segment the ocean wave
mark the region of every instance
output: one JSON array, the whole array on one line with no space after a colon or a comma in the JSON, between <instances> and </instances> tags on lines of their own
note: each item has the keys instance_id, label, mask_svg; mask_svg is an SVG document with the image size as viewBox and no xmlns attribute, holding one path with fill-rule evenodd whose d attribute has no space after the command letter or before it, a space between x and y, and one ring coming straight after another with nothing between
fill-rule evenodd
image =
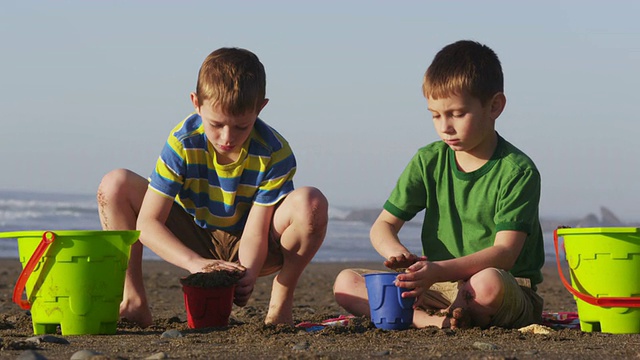
<instances>
[{"instance_id":1,"label":"ocean wave","mask_svg":"<svg viewBox=\"0 0 640 360\"><path fill-rule=\"evenodd\" d=\"M0 198L0 209L32 208L71 208L81 210L97 209L97 202L85 200L81 201L55 200L27 199L4 198Z\"/></svg>"},{"instance_id":2,"label":"ocean wave","mask_svg":"<svg viewBox=\"0 0 640 360\"><path fill-rule=\"evenodd\" d=\"M344 209L333 207L329 207L328 211L329 219L341 220L345 220L351 211L351 210Z\"/></svg>"},{"instance_id":3,"label":"ocean wave","mask_svg":"<svg viewBox=\"0 0 640 360\"><path fill-rule=\"evenodd\" d=\"M26 222L40 219L51 218L65 218L98 217L98 212L97 203L86 200L76 201L56 200L23 199L17 198L0 198L0 226L6 226L9 224L19 222Z\"/></svg>"},{"instance_id":4,"label":"ocean wave","mask_svg":"<svg viewBox=\"0 0 640 360\"><path fill-rule=\"evenodd\" d=\"M21 193L0 191L0 232L38 230L100 230L100 225L97 204L93 195L74 195L39 193ZM325 240L313 261L318 262L328 262L332 261L345 262L364 260L378 261L380 257L371 246L369 235L371 225L379 213L380 209L364 209L340 207L330 207L329 212L330 219ZM413 252L420 253L421 245L420 235L421 226L403 226L400 235L402 242ZM0 240L0 257L17 257L17 244L15 240ZM547 261L555 260L552 235L545 231L545 248L547 255ZM145 248L144 259L160 259L149 250ZM415 220L404 225L412 225Z\"/></svg>"}]
</instances>

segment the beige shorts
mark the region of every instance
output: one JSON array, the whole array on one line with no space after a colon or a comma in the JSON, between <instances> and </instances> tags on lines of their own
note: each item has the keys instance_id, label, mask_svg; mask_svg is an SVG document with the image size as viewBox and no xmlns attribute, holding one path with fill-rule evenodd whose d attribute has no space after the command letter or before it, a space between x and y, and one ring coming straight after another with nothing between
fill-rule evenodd
<instances>
[{"instance_id":1,"label":"beige shorts","mask_svg":"<svg viewBox=\"0 0 640 360\"><path fill-rule=\"evenodd\" d=\"M543 299L531 287L529 279L519 278L513 277L509 272L498 269L493 269L500 274L503 281L505 291L502 305L492 319L488 327L495 326L506 328L519 328L542 321ZM431 309L446 309L451 305L458 295L459 290L464 281L457 282L447 282L437 283L431 286L417 301L417 308L428 308L419 304L423 303L427 303L431 304ZM364 274L371 271L363 269L351 269L360 274ZM432 304L439 304L435 308Z\"/></svg>"},{"instance_id":2,"label":"beige shorts","mask_svg":"<svg viewBox=\"0 0 640 360\"><path fill-rule=\"evenodd\" d=\"M202 228L196 224L192 216L185 211L179 204L174 203L167 220L165 224L181 242L201 256L205 258L234 262L238 261L238 253L241 233L231 233L220 230L216 230L212 232ZM267 257L259 275L263 276L275 273L282 268L283 258L279 235L270 227L268 250Z\"/></svg>"}]
</instances>

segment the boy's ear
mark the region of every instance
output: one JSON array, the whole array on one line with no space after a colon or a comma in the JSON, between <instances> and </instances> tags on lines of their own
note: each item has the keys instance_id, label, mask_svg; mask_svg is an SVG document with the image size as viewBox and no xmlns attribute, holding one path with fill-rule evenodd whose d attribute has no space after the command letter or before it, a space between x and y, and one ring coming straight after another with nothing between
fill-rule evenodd
<instances>
[{"instance_id":1,"label":"boy's ear","mask_svg":"<svg viewBox=\"0 0 640 360\"><path fill-rule=\"evenodd\" d=\"M197 95L195 92L191 92L190 94L190 98L193 105L196 111L197 112L199 113L200 104L199 103Z\"/></svg>"},{"instance_id":2,"label":"boy's ear","mask_svg":"<svg viewBox=\"0 0 640 360\"><path fill-rule=\"evenodd\" d=\"M263 102L258 108L257 110L257 114L259 114L264 107L266 106L269 101L268 97L267 99L266 97Z\"/></svg>"},{"instance_id":3,"label":"boy's ear","mask_svg":"<svg viewBox=\"0 0 640 360\"><path fill-rule=\"evenodd\" d=\"M501 92L495 94L491 101L490 107L490 111L491 115L494 120L498 118L504 109L506 105L506 96Z\"/></svg>"}]
</instances>

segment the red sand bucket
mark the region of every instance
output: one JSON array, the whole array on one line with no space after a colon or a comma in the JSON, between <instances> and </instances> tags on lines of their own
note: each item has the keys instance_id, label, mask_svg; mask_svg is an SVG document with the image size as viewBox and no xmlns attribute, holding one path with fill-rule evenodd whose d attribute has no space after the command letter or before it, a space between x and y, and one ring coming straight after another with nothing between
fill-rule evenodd
<instances>
[{"instance_id":1,"label":"red sand bucket","mask_svg":"<svg viewBox=\"0 0 640 360\"><path fill-rule=\"evenodd\" d=\"M201 287L182 285L184 294L184 299L187 316L187 320L189 328L223 327L228 325L233 303L233 299L235 286L227 287Z\"/></svg>"}]
</instances>

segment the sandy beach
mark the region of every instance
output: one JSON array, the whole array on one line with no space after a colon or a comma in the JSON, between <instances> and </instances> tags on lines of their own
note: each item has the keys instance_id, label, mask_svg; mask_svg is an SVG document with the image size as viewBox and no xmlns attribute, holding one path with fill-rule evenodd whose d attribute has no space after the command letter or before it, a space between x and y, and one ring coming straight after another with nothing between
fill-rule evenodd
<instances>
[{"instance_id":1,"label":"sandy beach","mask_svg":"<svg viewBox=\"0 0 640 360\"><path fill-rule=\"evenodd\" d=\"M552 330L549 334L524 333L515 329L489 329L443 330L434 328L387 331L376 329L366 318L354 318L345 326L329 326L317 331L308 331L301 327L279 326L265 326L263 322L269 297L272 276L260 278L250 301L245 308L233 307L229 326L225 328L188 329L180 280L187 272L161 261L148 261L144 263L146 285L155 322L151 328L142 329L125 322L119 322L116 335L96 335L64 336L56 333L54 342L25 341L34 336L30 316L10 300L21 267L16 259L2 259L0 276L1 298L0 336L2 344L1 358L36 358L36 354L48 359L69 359L78 355L80 350L91 350L97 359L185 358L236 359L354 359L384 358L391 359L455 358L490 359L571 359L640 358L640 334L615 335L597 332L585 333L575 329ZM296 322L319 322L347 314L337 306L332 297L332 283L338 272L345 267L383 268L378 264L312 263L303 274L296 295L294 317ZM538 289L545 300L545 312L576 312L576 303L560 281L555 264L547 264L544 270L545 279ZM178 337L167 337L167 330L172 330ZM61 338L69 343L58 343Z\"/></svg>"}]
</instances>

